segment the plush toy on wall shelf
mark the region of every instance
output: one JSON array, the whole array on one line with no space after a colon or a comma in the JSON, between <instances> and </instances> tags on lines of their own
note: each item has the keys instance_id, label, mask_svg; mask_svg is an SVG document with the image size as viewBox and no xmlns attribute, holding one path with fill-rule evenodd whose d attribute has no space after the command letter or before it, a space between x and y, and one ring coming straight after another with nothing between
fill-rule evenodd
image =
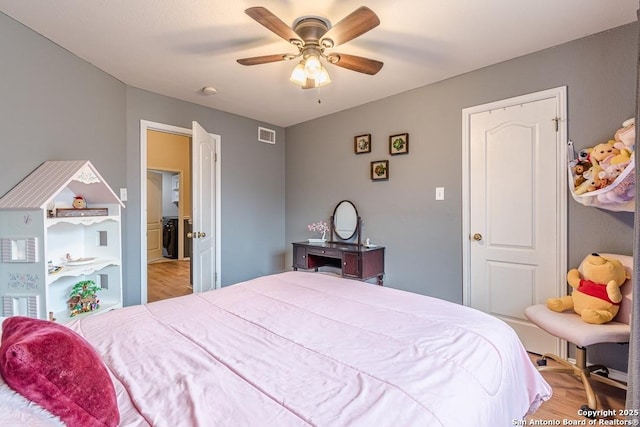
<instances>
[{"instance_id":1,"label":"plush toy on wall shelf","mask_svg":"<svg viewBox=\"0 0 640 427\"><path fill-rule=\"evenodd\" d=\"M582 183L575 188L575 194L579 195L583 194L587 192L591 192L603 187L603 183L601 179L599 174L602 170L600 166L595 165L590 167L587 171L583 172L582 177Z\"/></svg>"},{"instance_id":2,"label":"plush toy on wall shelf","mask_svg":"<svg viewBox=\"0 0 640 427\"><path fill-rule=\"evenodd\" d=\"M585 258L582 264L582 275L578 269L571 269L567 275L567 281L573 289L572 294L559 298L551 298L546 301L547 307L553 311L560 312L572 309L579 315L584 322L592 324L601 324L609 322L615 317L618 312L622 296L620 288L630 277L630 273L619 260L602 256L594 252Z\"/></svg>"},{"instance_id":3,"label":"plush toy on wall shelf","mask_svg":"<svg viewBox=\"0 0 640 427\"><path fill-rule=\"evenodd\" d=\"M596 207L614 211L624 211L631 212L635 211L635 120L631 118L623 122L623 127L616 131L613 138L592 147L582 149L576 154L570 141L570 152L573 157L569 162L569 184L574 200L586 206Z\"/></svg>"},{"instance_id":4,"label":"plush toy on wall shelf","mask_svg":"<svg viewBox=\"0 0 640 427\"><path fill-rule=\"evenodd\" d=\"M620 150L614 147L615 141L610 140L605 143L601 143L596 145L593 149L590 154L590 159L593 165L598 165L602 167L610 163L612 159L616 156L620 154Z\"/></svg>"},{"instance_id":5,"label":"plush toy on wall shelf","mask_svg":"<svg viewBox=\"0 0 640 427\"><path fill-rule=\"evenodd\" d=\"M586 181L586 177L584 177L584 173L590 168L591 164L585 161L578 161L572 169L573 174L575 178L574 179L574 186L577 187L585 181Z\"/></svg>"},{"instance_id":6,"label":"plush toy on wall shelf","mask_svg":"<svg viewBox=\"0 0 640 427\"><path fill-rule=\"evenodd\" d=\"M635 118L631 118L623 122L623 127L617 130L614 135L615 147L621 150L626 149L632 153L635 143Z\"/></svg>"}]
</instances>

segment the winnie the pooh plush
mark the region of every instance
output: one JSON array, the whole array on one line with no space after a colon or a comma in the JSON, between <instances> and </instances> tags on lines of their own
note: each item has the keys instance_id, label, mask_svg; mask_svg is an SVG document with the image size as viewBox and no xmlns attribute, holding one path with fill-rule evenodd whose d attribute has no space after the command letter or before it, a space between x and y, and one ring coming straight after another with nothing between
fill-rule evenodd
<instances>
[{"instance_id":1,"label":"winnie the pooh plush","mask_svg":"<svg viewBox=\"0 0 640 427\"><path fill-rule=\"evenodd\" d=\"M609 322L615 317L618 312L622 296L619 288L631 277L629 273L619 260L609 258L593 253L585 258L582 264L582 276L577 269L570 270L567 275L568 284L573 288L572 294L559 298L551 298L546 301L547 308L557 312L573 309L581 318L584 322L592 324L601 324Z\"/></svg>"}]
</instances>

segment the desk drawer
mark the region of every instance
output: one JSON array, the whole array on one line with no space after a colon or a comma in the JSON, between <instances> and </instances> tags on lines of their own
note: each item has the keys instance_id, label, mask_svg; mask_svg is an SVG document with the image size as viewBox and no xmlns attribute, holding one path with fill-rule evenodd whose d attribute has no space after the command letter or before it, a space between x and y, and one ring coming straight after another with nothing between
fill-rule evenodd
<instances>
[{"instance_id":1,"label":"desk drawer","mask_svg":"<svg viewBox=\"0 0 640 427\"><path fill-rule=\"evenodd\" d=\"M298 245L293 245L293 268L301 268L306 269L308 268L306 252L306 248Z\"/></svg>"},{"instance_id":2,"label":"desk drawer","mask_svg":"<svg viewBox=\"0 0 640 427\"><path fill-rule=\"evenodd\" d=\"M308 247L307 250L307 254L310 255L315 255L330 258L334 258L341 259L342 257L341 251L335 249L325 248L312 248Z\"/></svg>"}]
</instances>

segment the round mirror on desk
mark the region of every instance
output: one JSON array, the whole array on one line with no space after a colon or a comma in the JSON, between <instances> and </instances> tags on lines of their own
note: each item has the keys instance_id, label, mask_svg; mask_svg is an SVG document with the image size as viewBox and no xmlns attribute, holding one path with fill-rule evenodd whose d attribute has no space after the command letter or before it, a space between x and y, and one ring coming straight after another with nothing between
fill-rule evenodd
<instances>
[{"instance_id":1,"label":"round mirror on desk","mask_svg":"<svg viewBox=\"0 0 640 427\"><path fill-rule=\"evenodd\" d=\"M333 230L338 237L343 240L348 240L354 237L359 229L359 217L356 209L353 203L347 200L343 200L336 205L332 218L332 224Z\"/></svg>"}]
</instances>

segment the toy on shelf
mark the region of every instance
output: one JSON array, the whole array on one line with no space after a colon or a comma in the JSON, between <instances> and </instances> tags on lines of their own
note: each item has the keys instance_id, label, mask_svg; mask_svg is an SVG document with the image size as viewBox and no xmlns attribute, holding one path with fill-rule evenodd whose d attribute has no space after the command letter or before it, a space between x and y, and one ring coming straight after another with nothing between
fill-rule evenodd
<instances>
[{"instance_id":1,"label":"toy on shelf","mask_svg":"<svg viewBox=\"0 0 640 427\"><path fill-rule=\"evenodd\" d=\"M102 289L92 280L86 280L78 282L74 285L71 291L69 300L67 301L70 318L75 316L75 315L96 310L99 308L99 302L96 293Z\"/></svg>"},{"instance_id":2,"label":"toy on shelf","mask_svg":"<svg viewBox=\"0 0 640 427\"><path fill-rule=\"evenodd\" d=\"M582 150L576 155L572 152L568 167L569 178L569 186L574 200L586 206L591 206L614 211L635 211L635 159L634 151L635 139L635 120L632 118L625 121L622 127L615 132L613 139Z\"/></svg>"},{"instance_id":3,"label":"toy on shelf","mask_svg":"<svg viewBox=\"0 0 640 427\"><path fill-rule=\"evenodd\" d=\"M83 196L75 196L72 203L73 208L78 209L86 209L87 206L86 201Z\"/></svg>"}]
</instances>

